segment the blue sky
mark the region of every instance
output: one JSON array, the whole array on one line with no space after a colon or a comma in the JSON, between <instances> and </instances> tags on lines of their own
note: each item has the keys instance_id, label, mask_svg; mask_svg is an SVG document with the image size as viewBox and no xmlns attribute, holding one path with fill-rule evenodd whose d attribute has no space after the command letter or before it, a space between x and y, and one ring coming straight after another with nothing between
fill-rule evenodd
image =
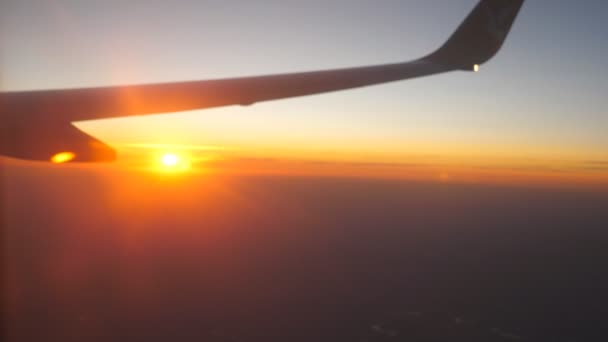
<instances>
[{"instance_id":1,"label":"blue sky","mask_svg":"<svg viewBox=\"0 0 608 342\"><path fill-rule=\"evenodd\" d=\"M81 124L86 130L112 143L153 142L235 146L256 145L261 149L282 146L316 146L320 149L367 149L381 153L389 147L394 153L407 155L419 145L441 150L459 146L464 152L487 147L490 151L507 151L522 157L608 159L608 98L608 69L605 64L608 3L601 1L534 1L526 2L502 51L477 74L460 72L339 93L266 103L247 108L231 107L167 116L113 120ZM401 61L419 57L440 45L475 5L475 0L305 1L134 1L124 4L120 1L8 1L0 4L1 90L45 89L219 78L321 69Z\"/></svg>"}]
</instances>

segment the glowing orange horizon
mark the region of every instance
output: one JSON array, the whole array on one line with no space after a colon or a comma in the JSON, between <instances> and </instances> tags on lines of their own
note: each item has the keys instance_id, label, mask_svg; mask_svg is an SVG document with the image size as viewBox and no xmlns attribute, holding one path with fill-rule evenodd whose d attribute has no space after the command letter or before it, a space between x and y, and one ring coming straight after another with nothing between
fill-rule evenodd
<instances>
[{"instance_id":1,"label":"glowing orange horizon","mask_svg":"<svg viewBox=\"0 0 608 342\"><path fill-rule=\"evenodd\" d=\"M166 172L187 171L196 173L204 168L205 172L252 174L265 174L384 178L427 181L443 183L470 183L523 185L566 188L594 188L600 190L608 190L608 159L601 153L578 153L574 150L548 149L531 150L524 147L516 148L484 146L477 148L473 146L443 145L434 146L412 145L406 148L411 152L397 146L392 150L379 149L375 146L365 146L359 150L325 146L262 145L258 146L230 144L215 145L211 144L196 145L136 144L118 144L120 166L147 168L151 163L142 156L153 155L154 172Z\"/></svg>"}]
</instances>

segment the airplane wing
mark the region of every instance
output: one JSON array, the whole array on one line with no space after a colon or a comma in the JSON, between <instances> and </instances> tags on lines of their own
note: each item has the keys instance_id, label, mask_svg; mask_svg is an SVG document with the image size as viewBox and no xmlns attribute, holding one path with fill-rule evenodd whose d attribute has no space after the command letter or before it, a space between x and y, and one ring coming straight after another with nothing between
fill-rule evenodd
<instances>
[{"instance_id":1,"label":"airplane wing","mask_svg":"<svg viewBox=\"0 0 608 342\"><path fill-rule=\"evenodd\" d=\"M458 70L476 71L483 64L495 55L502 45L522 5L524 0L481 0L443 46L427 56L408 62L352 68L227 79L75 89L9 92L0 93L0 113L1 127L0 154L17 158L48 161L59 152L70 152L70 161L110 161L115 159L115 153L110 147L74 127L71 122L85 120L164 113L233 105L250 105L257 102L324 93L402 80Z\"/></svg>"}]
</instances>

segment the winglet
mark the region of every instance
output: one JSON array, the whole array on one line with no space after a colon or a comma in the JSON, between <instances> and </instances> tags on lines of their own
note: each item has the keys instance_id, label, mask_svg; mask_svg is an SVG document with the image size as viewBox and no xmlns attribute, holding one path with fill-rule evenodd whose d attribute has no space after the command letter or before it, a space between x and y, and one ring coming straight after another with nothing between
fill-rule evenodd
<instances>
[{"instance_id":1,"label":"winglet","mask_svg":"<svg viewBox=\"0 0 608 342\"><path fill-rule=\"evenodd\" d=\"M478 66L486 62L496 54L505 40L520 9L523 4L524 0L481 0L478 4L443 46L431 54L422 59L463 70L476 70Z\"/></svg>"}]
</instances>

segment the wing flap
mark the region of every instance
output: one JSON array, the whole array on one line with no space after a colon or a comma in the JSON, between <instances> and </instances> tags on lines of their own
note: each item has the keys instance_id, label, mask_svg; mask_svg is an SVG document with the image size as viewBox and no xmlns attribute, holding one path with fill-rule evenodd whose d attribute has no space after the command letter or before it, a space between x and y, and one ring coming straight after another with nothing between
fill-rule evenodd
<instances>
[{"instance_id":1,"label":"wing flap","mask_svg":"<svg viewBox=\"0 0 608 342\"><path fill-rule=\"evenodd\" d=\"M6 130L7 126L0 130L2 134L0 141L0 154L16 158L42 161L65 162L69 161L82 162L108 162L116 159L116 153L111 147L83 132L68 122L45 122L36 124L17 124Z\"/></svg>"}]
</instances>

